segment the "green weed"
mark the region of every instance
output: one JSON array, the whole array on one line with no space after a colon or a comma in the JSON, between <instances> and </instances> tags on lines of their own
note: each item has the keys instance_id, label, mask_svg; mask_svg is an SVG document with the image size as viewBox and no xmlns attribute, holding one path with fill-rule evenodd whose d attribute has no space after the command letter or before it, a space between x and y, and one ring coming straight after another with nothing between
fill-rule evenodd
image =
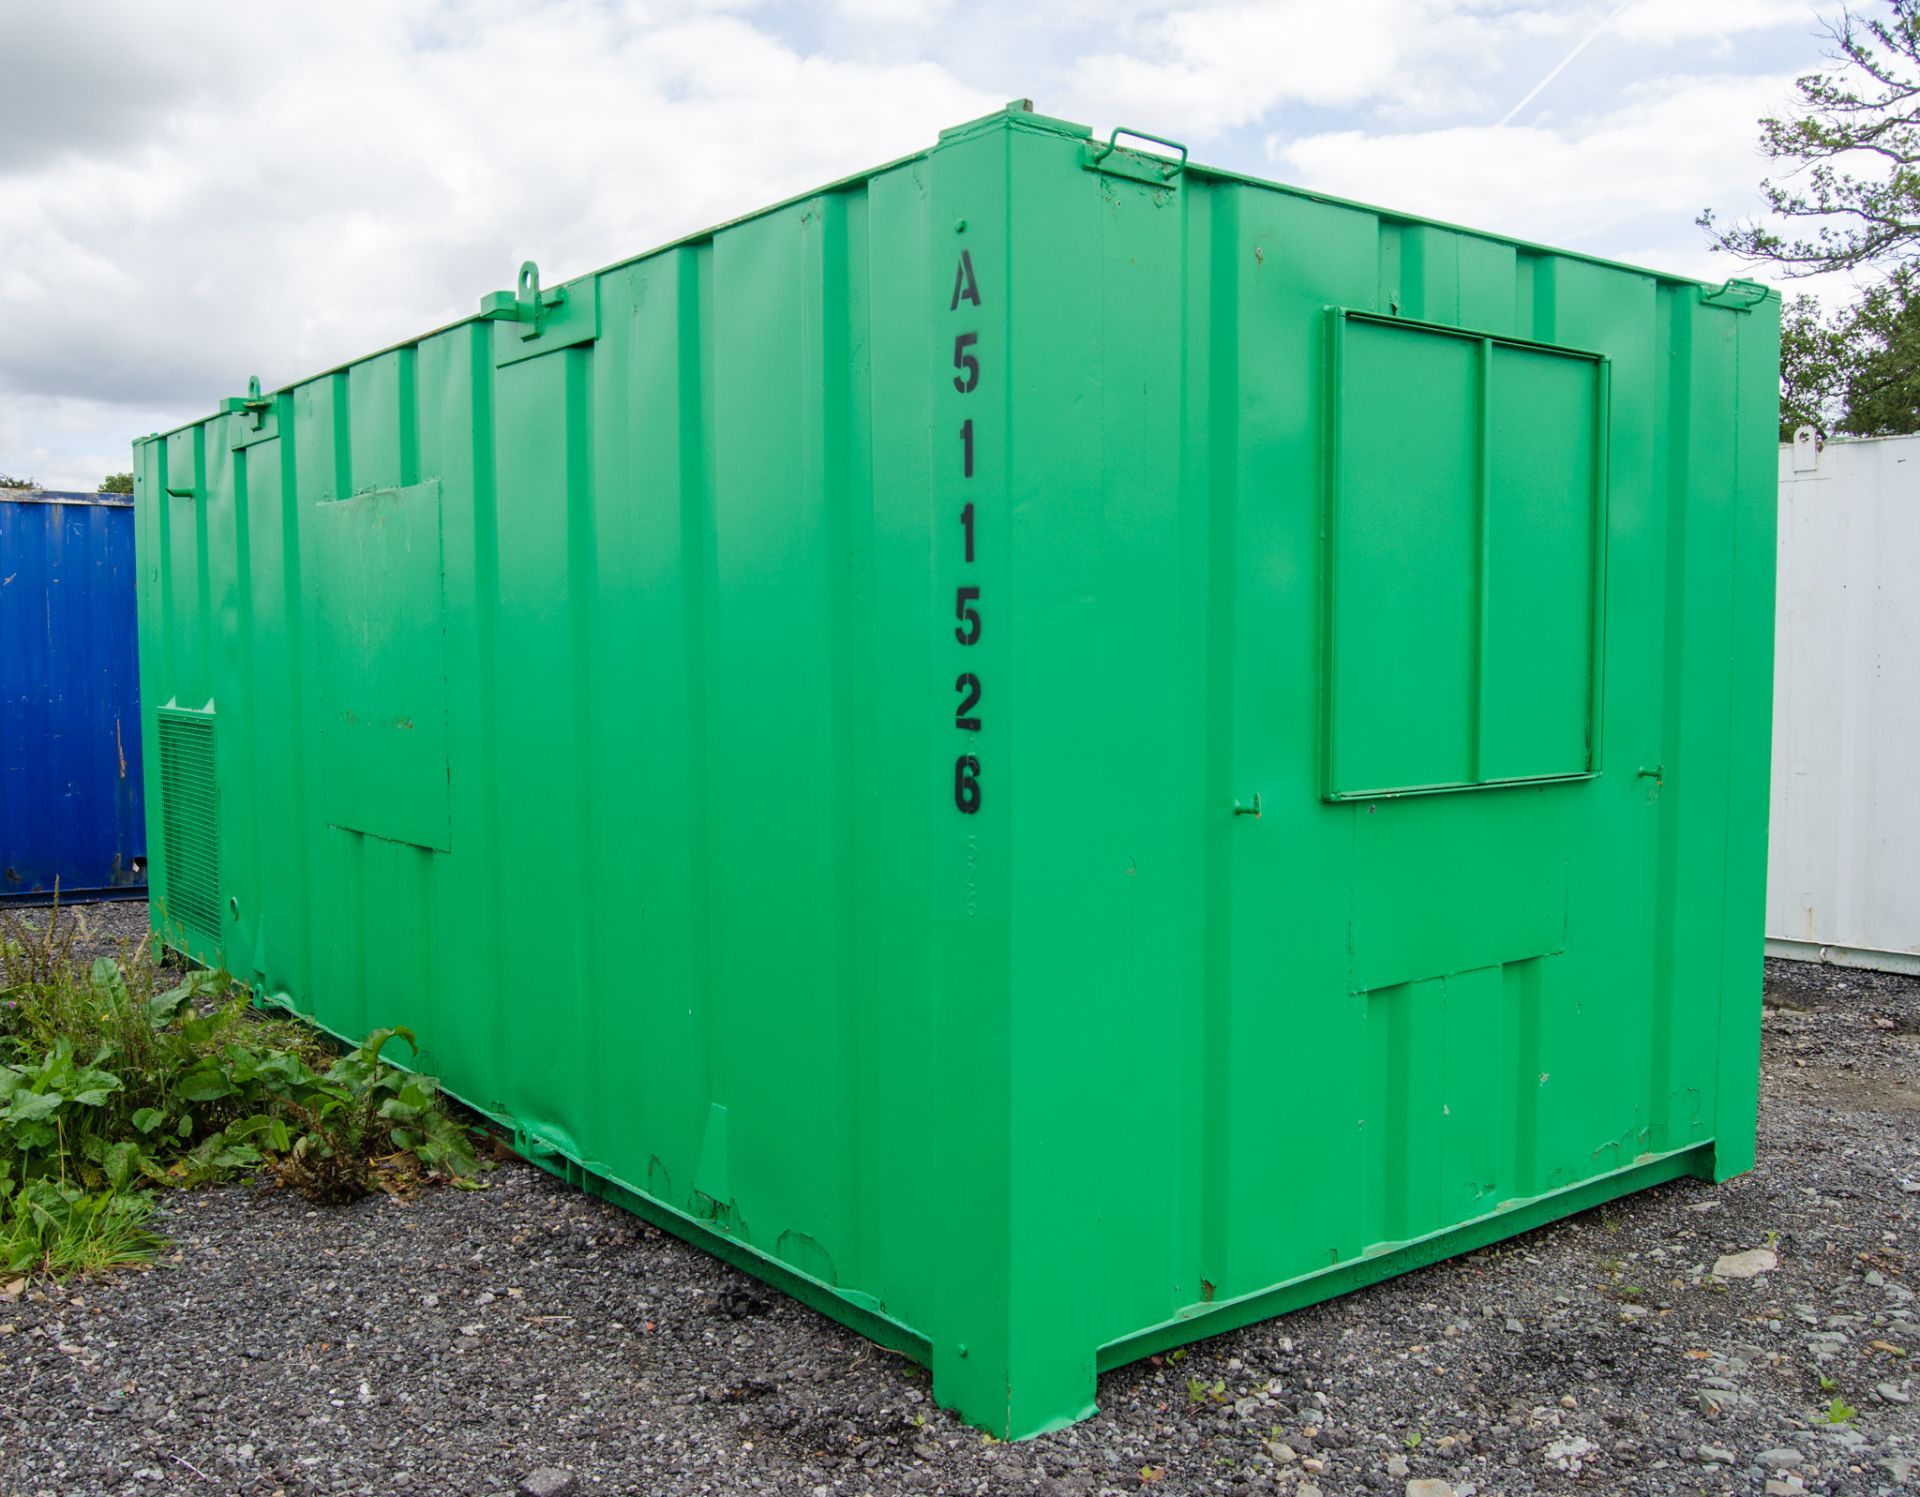
<instances>
[{"instance_id":1,"label":"green weed","mask_svg":"<svg viewBox=\"0 0 1920 1497\"><path fill-rule=\"evenodd\" d=\"M406 1030L378 1030L355 1050L336 1056L304 1025L251 1013L249 996L223 973L196 972L167 987L144 942L82 967L76 954L84 923L57 908L36 918L0 917L0 1269L69 1274L150 1258L160 1241L146 1226L158 1189L211 1184L261 1169L317 1200L350 1200L376 1187L400 1194L432 1179L471 1184L482 1170L469 1131L443 1106L434 1079L401 1070L381 1057L391 1039L415 1043Z\"/></svg>"}]
</instances>

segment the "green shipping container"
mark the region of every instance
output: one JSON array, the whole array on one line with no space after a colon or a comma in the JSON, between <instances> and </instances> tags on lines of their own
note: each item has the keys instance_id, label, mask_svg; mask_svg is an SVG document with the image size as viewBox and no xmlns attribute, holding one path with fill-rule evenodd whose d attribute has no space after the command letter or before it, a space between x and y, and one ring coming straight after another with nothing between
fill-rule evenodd
<instances>
[{"instance_id":1,"label":"green shipping container","mask_svg":"<svg viewBox=\"0 0 1920 1497\"><path fill-rule=\"evenodd\" d=\"M168 939L344 1037L405 1023L450 1089L507 1126L524 1153L931 1366L937 1400L1001 1436L1028 1436L1090 1413L1099 1370L1372 1282L1669 1178L1739 1173L1754 1161L1768 755L1779 299L1745 282L1714 287L1363 207L1107 143L1016 104L903 161L553 289L529 267L472 318L136 445L151 878Z\"/></svg>"}]
</instances>

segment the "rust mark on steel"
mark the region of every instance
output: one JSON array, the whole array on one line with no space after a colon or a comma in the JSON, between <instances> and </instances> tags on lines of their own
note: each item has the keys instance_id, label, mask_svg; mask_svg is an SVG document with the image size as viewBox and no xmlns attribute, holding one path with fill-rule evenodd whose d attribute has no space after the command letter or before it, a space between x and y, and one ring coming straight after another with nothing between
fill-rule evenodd
<instances>
[{"instance_id":1,"label":"rust mark on steel","mask_svg":"<svg viewBox=\"0 0 1920 1497\"><path fill-rule=\"evenodd\" d=\"M124 781L127 777L127 767L120 719L116 716L114 725L115 729L116 749L118 758L119 778Z\"/></svg>"}]
</instances>

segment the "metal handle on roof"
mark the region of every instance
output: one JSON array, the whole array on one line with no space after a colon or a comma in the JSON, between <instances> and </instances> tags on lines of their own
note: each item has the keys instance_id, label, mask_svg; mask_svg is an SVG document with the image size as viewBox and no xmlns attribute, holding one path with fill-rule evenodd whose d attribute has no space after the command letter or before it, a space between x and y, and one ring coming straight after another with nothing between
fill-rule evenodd
<instances>
[{"instance_id":1,"label":"metal handle on roof","mask_svg":"<svg viewBox=\"0 0 1920 1497\"><path fill-rule=\"evenodd\" d=\"M1702 287L1700 297L1703 304L1743 311L1751 310L1766 299L1768 291L1764 285L1742 278L1733 278L1716 288Z\"/></svg>"},{"instance_id":2,"label":"metal handle on roof","mask_svg":"<svg viewBox=\"0 0 1920 1497\"><path fill-rule=\"evenodd\" d=\"M1114 127L1105 146L1094 153L1091 164L1097 165L1102 162L1118 148L1118 138L1123 134L1139 140L1161 145L1177 151L1180 158L1180 166L1184 170L1189 152L1185 145L1173 140L1126 127Z\"/></svg>"},{"instance_id":3,"label":"metal handle on roof","mask_svg":"<svg viewBox=\"0 0 1920 1497\"><path fill-rule=\"evenodd\" d=\"M1173 190L1187 163L1187 148L1179 142L1124 127L1115 127L1104 146L1089 142L1082 149L1082 164L1086 169L1126 178L1165 190ZM1119 149L1119 138L1124 135L1166 147L1179 153L1178 162L1171 161L1155 153Z\"/></svg>"}]
</instances>

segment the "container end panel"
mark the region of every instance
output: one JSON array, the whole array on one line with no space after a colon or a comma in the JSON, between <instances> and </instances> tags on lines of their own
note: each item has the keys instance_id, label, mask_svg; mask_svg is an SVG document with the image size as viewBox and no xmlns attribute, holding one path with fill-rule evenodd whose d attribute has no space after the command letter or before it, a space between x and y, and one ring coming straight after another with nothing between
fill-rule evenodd
<instances>
[{"instance_id":1,"label":"container end panel","mask_svg":"<svg viewBox=\"0 0 1920 1497\"><path fill-rule=\"evenodd\" d=\"M1191 173L1172 187L1088 175L1072 153L1036 145L1014 175L1025 238L1018 341L1012 716L1020 743L1015 889L1016 1303L1075 1348L1391 1251L1528 1202L1565 1198L1649 1160L1709 1158L1722 1174L1751 1159L1761 814L1772 491L1752 470L1773 455L1753 409L1778 359L1773 303L1746 313L1630 270Z\"/></svg>"}]
</instances>

